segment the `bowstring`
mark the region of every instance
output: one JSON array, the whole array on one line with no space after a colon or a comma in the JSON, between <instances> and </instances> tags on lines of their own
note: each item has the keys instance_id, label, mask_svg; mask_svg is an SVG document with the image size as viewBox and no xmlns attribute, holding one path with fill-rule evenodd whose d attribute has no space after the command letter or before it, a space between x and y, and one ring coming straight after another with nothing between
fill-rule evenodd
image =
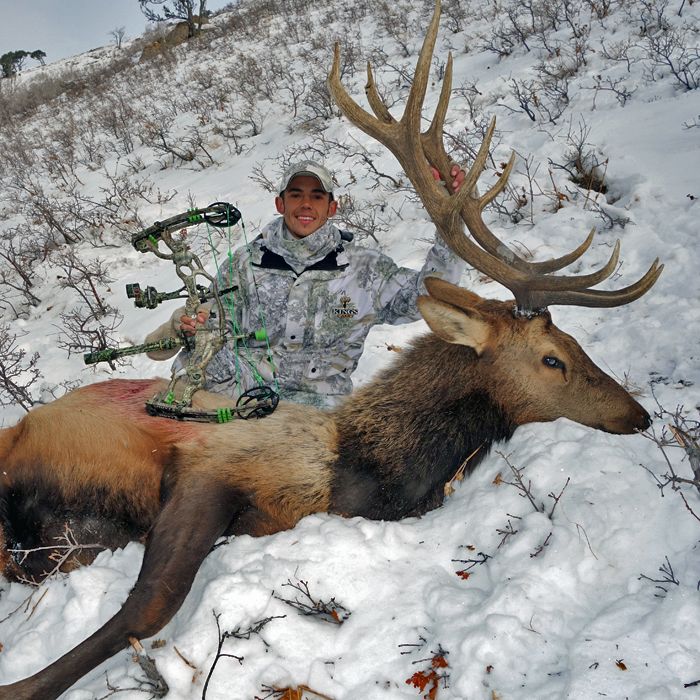
<instances>
[{"instance_id":1,"label":"bowstring","mask_svg":"<svg viewBox=\"0 0 700 700\"><path fill-rule=\"evenodd\" d=\"M233 290L222 297L222 303L227 312L232 325L234 336L243 336L234 340L233 347L234 351L235 381L237 386L242 390L241 371L241 362L245 361L250 370L254 380L258 386L265 386L265 381L258 371L247 337L242 333L235 314L235 293ZM271 368L275 392L279 393L279 386L276 369L269 340L264 313L260 302L257 284L250 259L251 251L244 220L241 215L240 223L243 234L245 248L247 253L248 269L256 295L260 327L264 332L265 338L266 358ZM232 238L233 230L229 220L227 228L227 251L228 279L232 282L234 278L234 259ZM207 222L207 234L210 248L216 269L218 284L223 283L222 273L212 236L212 228ZM239 353L239 345L242 349L244 356L242 361Z\"/></svg>"}]
</instances>

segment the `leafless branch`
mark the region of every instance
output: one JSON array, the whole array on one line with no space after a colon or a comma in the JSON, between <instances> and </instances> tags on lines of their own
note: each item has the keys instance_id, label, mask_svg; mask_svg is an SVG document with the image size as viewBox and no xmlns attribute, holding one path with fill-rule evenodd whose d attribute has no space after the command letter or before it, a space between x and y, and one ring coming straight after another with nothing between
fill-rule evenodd
<instances>
[{"instance_id":1,"label":"leafless branch","mask_svg":"<svg viewBox=\"0 0 700 700\"><path fill-rule=\"evenodd\" d=\"M310 592L307 581L299 580L293 582L289 579L283 586L289 587L297 591L301 594L301 601L297 596L293 599L286 599L279 596L274 596L279 600L286 603L298 611L305 616L311 616L318 617L320 620L334 624L341 625L352 614L349 610L332 598L327 602L313 597Z\"/></svg>"}]
</instances>

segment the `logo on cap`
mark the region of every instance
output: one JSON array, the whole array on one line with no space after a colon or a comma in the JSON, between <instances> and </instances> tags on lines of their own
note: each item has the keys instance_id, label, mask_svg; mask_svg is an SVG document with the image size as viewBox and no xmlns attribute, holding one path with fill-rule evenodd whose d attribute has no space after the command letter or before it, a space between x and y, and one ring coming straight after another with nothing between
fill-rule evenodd
<instances>
[{"instance_id":1,"label":"logo on cap","mask_svg":"<svg viewBox=\"0 0 700 700\"><path fill-rule=\"evenodd\" d=\"M322 165L310 160L292 164L286 169L280 182L278 190L280 194L286 190L290 182L294 177L302 175L310 176L317 179L325 192L332 193L333 189L333 181L331 173Z\"/></svg>"}]
</instances>

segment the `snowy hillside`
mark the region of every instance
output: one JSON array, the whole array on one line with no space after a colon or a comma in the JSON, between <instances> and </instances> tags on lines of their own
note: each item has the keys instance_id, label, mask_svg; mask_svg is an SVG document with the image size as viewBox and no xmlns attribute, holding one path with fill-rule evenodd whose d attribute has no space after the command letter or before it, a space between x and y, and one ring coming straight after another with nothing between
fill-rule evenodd
<instances>
[{"instance_id":1,"label":"snowy hillside","mask_svg":"<svg viewBox=\"0 0 700 700\"><path fill-rule=\"evenodd\" d=\"M620 288L639 279L657 256L666 268L650 292L632 304L610 309L551 307L555 324L574 336L597 364L624 384L656 419L646 435L613 436L563 420L520 427L511 441L494 450L440 508L419 519L385 523L316 514L292 530L270 537L233 539L208 556L184 605L148 650L170 686L169 700L281 698L275 689L309 687L304 697L340 700L497 700L688 699L700 697L700 498L696 483L667 483L668 473L692 481L692 465L667 428L671 423L697 438L700 401L700 259L697 242L700 192L700 2L682 0L500 0L490 3L446 0L424 116L433 115L448 52L454 53L454 75L446 142L456 160L468 166L493 115L498 119L493 151L480 185L492 183L513 149L518 157L509 186L484 216L500 239L537 261L570 252L596 227L596 240L571 273L591 272L606 262L616 240L621 240L621 264L605 288ZM140 63L141 41L76 57L0 85L0 425L12 425L34 403L62 395L66 387L117 377L167 376L170 368L139 355L117 367L84 367L81 354L104 340L113 345L136 343L171 314L174 301L150 311L134 308L123 287L137 281L167 292L180 286L172 266L132 249L131 233L196 205L228 200L242 210L244 225L223 236L192 228L198 250L208 264L259 231L275 214L272 189L286 163L307 156L324 160L338 181L339 226L356 230L361 243L382 248L400 264L420 268L434 230L394 157L339 116L325 85L335 40L342 42L344 85L362 103L366 60L372 60L380 90L396 115L401 114L420 44L431 15L432 3L244 2L216 17L202 38ZM32 674L77 644L118 610L138 574L143 548L134 542L122 551L101 553L94 564L36 587L0 581L0 683ZM64 694L68 700L149 698L142 672L125 649ZM353 381L363 385L426 325L374 328ZM300 614L288 604L305 584L314 600L334 600L352 613L341 626ZM508 299L508 291L470 270L461 284L486 297Z\"/></svg>"}]
</instances>

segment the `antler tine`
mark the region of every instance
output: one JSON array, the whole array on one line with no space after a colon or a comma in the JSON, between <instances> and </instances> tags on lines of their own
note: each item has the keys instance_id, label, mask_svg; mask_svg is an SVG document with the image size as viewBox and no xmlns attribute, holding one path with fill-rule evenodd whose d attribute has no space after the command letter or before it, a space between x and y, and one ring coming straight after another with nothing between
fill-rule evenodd
<instances>
[{"instance_id":1,"label":"antler tine","mask_svg":"<svg viewBox=\"0 0 700 700\"><path fill-rule=\"evenodd\" d=\"M352 122L357 125L371 137L386 145L391 133L390 126L394 125L382 123L357 104L349 95L343 86L340 77L340 46L337 41L334 48L334 59L329 79L329 86L337 104L345 116ZM382 100L377 95L378 101Z\"/></svg>"},{"instance_id":2,"label":"antler tine","mask_svg":"<svg viewBox=\"0 0 700 700\"><path fill-rule=\"evenodd\" d=\"M369 103L373 111L379 120L388 124L392 124L396 121L389 111L386 105L378 93L374 79L370 61L367 64L367 82L365 88L365 92Z\"/></svg>"},{"instance_id":3,"label":"antler tine","mask_svg":"<svg viewBox=\"0 0 700 700\"><path fill-rule=\"evenodd\" d=\"M636 282L619 290L595 290L589 289L577 291L570 291L566 290L542 293L541 297L536 291L533 295L532 300L534 305L529 308L537 308L546 305L573 305L600 308L608 308L627 304L641 297L654 285L664 268L664 264L660 265L657 257L654 261L645 275Z\"/></svg>"},{"instance_id":4,"label":"antler tine","mask_svg":"<svg viewBox=\"0 0 700 700\"><path fill-rule=\"evenodd\" d=\"M464 185L467 186L470 192L474 190L483 171L489 154L489 150L495 129L496 123L495 117L493 117L485 134L473 163L466 177ZM497 191L493 196L497 194L506 186L508 177L501 177L495 187ZM483 206L478 206L479 211L483 210ZM511 170L508 170L508 176Z\"/></svg>"},{"instance_id":5,"label":"antler tine","mask_svg":"<svg viewBox=\"0 0 700 700\"><path fill-rule=\"evenodd\" d=\"M515 153L511 151L511 155L507 163L497 181L486 193L479 198L480 210L483 210L506 186L515 163ZM495 127L495 117L491 122Z\"/></svg>"},{"instance_id":6,"label":"antler tine","mask_svg":"<svg viewBox=\"0 0 700 700\"><path fill-rule=\"evenodd\" d=\"M431 65L431 61L438 32L440 16L440 0L436 0L435 8L421 48L414 72L414 76L404 112L401 121L405 124L409 134L417 136L420 143L421 119L422 108L429 80Z\"/></svg>"},{"instance_id":7,"label":"antler tine","mask_svg":"<svg viewBox=\"0 0 700 700\"><path fill-rule=\"evenodd\" d=\"M444 123L450 99L452 82L453 62L451 51L448 58L442 83L441 91L436 109L430 127L421 135L423 150L429 163L438 169L448 191L452 194L451 162L445 151L443 139Z\"/></svg>"},{"instance_id":8,"label":"antler tine","mask_svg":"<svg viewBox=\"0 0 700 700\"><path fill-rule=\"evenodd\" d=\"M537 289L542 291L567 289L568 290L581 290L598 284L609 277L614 271L619 260L620 244L619 239L615 244L613 251L608 261L603 267L596 271L585 275L563 276L558 276L544 275L538 276L536 285Z\"/></svg>"},{"instance_id":9,"label":"antler tine","mask_svg":"<svg viewBox=\"0 0 700 700\"><path fill-rule=\"evenodd\" d=\"M529 273L529 264L521 258L511 249L501 242L490 230L483 221L481 214L486 204L497 196L505 187L514 164L514 154L512 154L508 164L494 186L484 195L479 197L476 188L478 180L484 168L497 121L493 117L475 158L466 176L462 189L466 194L459 193L461 216L474 239L487 251L505 262L512 267L526 273Z\"/></svg>"},{"instance_id":10,"label":"antler tine","mask_svg":"<svg viewBox=\"0 0 700 700\"><path fill-rule=\"evenodd\" d=\"M450 160L445 151L443 139L444 124L451 91L453 63L449 55L438 104L429 128L421 134L421 116L439 24L440 0L436 0L435 9L421 49L404 113L399 122L394 118L378 93L370 65L367 70L366 96L375 117L358 105L348 94L340 81L340 47L336 43L332 70L329 76L329 87L340 109L352 123L388 148L399 161L444 240L457 256L510 290L515 297L517 308L525 313L536 312L551 304L571 304L607 307L629 303L645 293L655 282L663 268L657 260L637 283L616 291L603 291L589 289L612 275L619 257L619 241L606 265L593 273L576 276L557 276L549 274L567 266L582 256L590 246L594 235L593 229L577 248L561 257L539 262L527 262L497 238L483 221L482 211L506 186L515 163L515 153L511 156L495 184L483 195L479 196L476 186L487 159L496 121L491 122L477 155L459 191L453 194L451 186ZM445 189L433 179L428 163L436 166L447 184ZM472 236L464 234L464 223Z\"/></svg>"}]
</instances>

